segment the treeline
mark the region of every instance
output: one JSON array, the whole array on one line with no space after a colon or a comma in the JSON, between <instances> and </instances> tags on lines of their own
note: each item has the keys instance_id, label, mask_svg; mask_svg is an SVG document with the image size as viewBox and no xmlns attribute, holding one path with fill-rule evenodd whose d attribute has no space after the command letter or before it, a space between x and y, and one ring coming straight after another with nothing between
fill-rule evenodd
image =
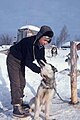
<instances>
[{"instance_id":1,"label":"treeline","mask_svg":"<svg viewBox=\"0 0 80 120\"><path fill-rule=\"evenodd\" d=\"M10 35L6 34L2 34L1 36L0 34L0 45L11 45L13 40L13 39Z\"/></svg>"},{"instance_id":2,"label":"treeline","mask_svg":"<svg viewBox=\"0 0 80 120\"><path fill-rule=\"evenodd\" d=\"M52 43L50 44L54 44L58 47L60 47L65 43L69 41L70 41L70 37L69 39L70 35L69 33L66 25L64 25L61 30L59 36L57 36L53 37ZM13 38L13 37L7 34L4 34L0 35L0 45L11 45L14 41L14 40L16 37ZM74 39L74 41L80 41L80 37L77 37L77 35ZM15 42L16 42L16 41L15 40Z\"/></svg>"}]
</instances>

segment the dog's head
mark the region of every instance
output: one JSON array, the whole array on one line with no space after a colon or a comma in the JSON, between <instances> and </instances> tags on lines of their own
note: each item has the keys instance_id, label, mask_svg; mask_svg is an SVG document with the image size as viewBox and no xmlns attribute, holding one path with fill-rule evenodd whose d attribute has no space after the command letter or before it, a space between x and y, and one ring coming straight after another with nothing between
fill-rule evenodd
<instances>
[{"instance_id":1,"label":"dog's head","mask_svg":"<svg viewBox=\"0 0 80 120\"><path fill-rule=\"evenodd\" d=\"M57 70L53 65L46 63L42 60L40 60L40 64L39 62L41 69L41 74L42 78L46 77L50 78L54 78L52 77L56 74L54 73L58 71Z\"/></svg>"},{"instance_id":2,"label":"dog's head","mask_svg":"<svg viewBox=\"0 0 80 120\"><path fill-rule=\"evenodd\" d=\"M65 62L67 62L69 66L70 64L71 66L71 55L70 52L67 56L66 54L67 59L66 57ZM78 53L77 55L77 61L79 58Z\"/></svg>"}]
</instances>

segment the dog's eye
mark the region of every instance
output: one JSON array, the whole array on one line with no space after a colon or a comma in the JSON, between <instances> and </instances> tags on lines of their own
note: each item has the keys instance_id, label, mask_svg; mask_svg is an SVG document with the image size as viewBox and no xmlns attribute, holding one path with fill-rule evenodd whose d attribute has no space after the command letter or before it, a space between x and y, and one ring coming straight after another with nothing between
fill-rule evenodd
<instances>
[{"instance_id":1,"label":"dog's eye","mask_svg":"<svg viewBox=\"0 0 80 120\"><path fill-rule=\"evenodd\" d=\"M43 77L46 77L46 75L43 75Z\"/></svg>"}]
</instances>

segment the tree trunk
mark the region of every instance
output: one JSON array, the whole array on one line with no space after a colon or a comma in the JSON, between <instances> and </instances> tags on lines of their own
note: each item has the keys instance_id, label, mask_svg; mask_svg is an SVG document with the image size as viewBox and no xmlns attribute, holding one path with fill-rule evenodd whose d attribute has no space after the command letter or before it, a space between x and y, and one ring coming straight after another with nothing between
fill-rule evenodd
<instances>
[{"instance_id":1,"label":"tree trunk","mask_svg":"<svg viewBox=\"0 0 80 120\"><path fill-rule=\"evenodd\" d=\"M78 103L77 92L77 50L76 45L73 41L70 43L71 49L70 48L71 58L71 77L70 75L71 81L71 103L74 104Z\"/></svg>"}]
</instances>

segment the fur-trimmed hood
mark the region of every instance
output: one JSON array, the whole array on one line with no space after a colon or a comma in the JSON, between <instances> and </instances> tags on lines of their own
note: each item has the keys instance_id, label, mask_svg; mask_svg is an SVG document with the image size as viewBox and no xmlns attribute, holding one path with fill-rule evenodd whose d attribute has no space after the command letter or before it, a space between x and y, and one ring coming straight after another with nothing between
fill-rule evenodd
<instances>
[{"instance_id":1,"label":"fur-trimmed hood","mask_svg":"<svg viewBox=\"0 0 80 120\"><path fill-rule=\"evenodd\" d=\"M41 27L39 32L37 33L35 42L34 43L39 40L42 36L47 36L52 38L54 34L54 33L50 27L45 25Z\"/></svg>"}]
</instances>

